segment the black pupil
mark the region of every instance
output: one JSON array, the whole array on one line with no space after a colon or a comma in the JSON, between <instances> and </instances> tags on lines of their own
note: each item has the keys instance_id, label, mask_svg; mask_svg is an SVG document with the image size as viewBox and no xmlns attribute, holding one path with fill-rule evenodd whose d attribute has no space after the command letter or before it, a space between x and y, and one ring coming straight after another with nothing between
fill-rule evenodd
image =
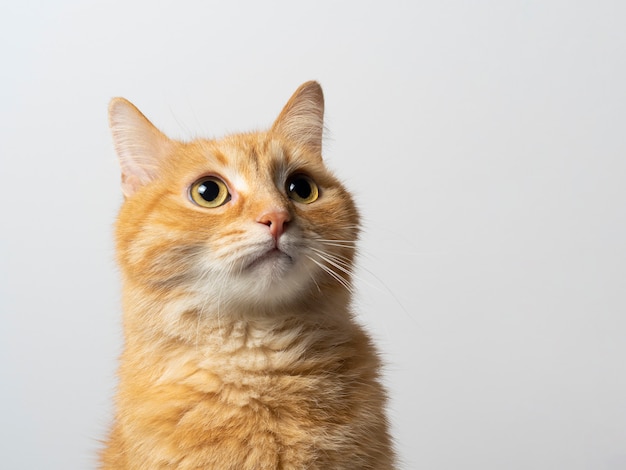
<instances>
[{"instance_id":1,"label":"black pupil","mask_svg":"<svg viewBox=\"0 0 626 470\"><path fill-rule=\"evenodd\" d=\"M298 197L305 200L311 196L312 190L310 184L306 179L302 178L298 178L294 180L289 184L289 191L298 195Z\"/></svg>"},{"instance_id":2,"label":"black pupil","mask_svg":"<svg viewBox=\"0 0 626 470\"><path fill-rule=\"evenodd\" d=\"M220 188L218 184L214 181L209 180L204 182L198 186L198 192L203 199L208 202L212 202L216 200L220 192Z\"/></svg>"}]
</instances>

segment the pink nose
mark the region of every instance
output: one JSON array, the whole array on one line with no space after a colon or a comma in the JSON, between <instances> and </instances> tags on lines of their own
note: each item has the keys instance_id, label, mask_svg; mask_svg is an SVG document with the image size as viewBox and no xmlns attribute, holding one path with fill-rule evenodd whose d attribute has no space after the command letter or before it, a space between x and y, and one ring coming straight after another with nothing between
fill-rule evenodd
<instances>
[{"instance_id":1,"label":"pink nose","mask_svg":"<svg viewBox=\"0 0 626 470\"><path fill-rule=\"evenodd\" d=\"M279 210L277 211L269 211L261 215L256 221L260 223L268 226L271 234L276 241L281 236L285 229L287 224L290 220L289 213L283 210Z\"/></svg>"}]
</instances>

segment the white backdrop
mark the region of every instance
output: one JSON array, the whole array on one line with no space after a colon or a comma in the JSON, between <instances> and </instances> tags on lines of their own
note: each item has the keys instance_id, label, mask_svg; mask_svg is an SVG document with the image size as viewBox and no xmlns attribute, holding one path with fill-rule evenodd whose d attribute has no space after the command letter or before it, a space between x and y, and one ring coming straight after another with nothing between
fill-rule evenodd
<instances>
[{"instance_id":1,"label":"white backdrop","mask_svg":"<svg viewBox=\"0 0 626 470\"><path fill-rule=\"evenodd\" d=\"M93 469L95 454L109 422L117 356L121 345L118 277L113 259L112 226L121 199L117 167L107 127L106 108L111 96L125 95L172 137L212 136L269 125L298 84L312 78L322 82L327 100L326 160L355 193L366 222L359 275L357 304L363 321L378 340L386 361L394 430L404 469L625 469L626 460L626 2L614 1L341 1L121 1L5 1L0 8L0 222L0 466L4 469Z\"/></svg>"}]
</instances>

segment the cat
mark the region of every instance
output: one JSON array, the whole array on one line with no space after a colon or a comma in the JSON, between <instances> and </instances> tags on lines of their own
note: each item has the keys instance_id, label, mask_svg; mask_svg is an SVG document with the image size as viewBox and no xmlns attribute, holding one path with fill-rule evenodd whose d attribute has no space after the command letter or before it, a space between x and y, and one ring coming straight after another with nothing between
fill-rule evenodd
<instances>
[{"instance_id":1,"label":"cat","mask_svg":"<svg viewBox=\"0 0 626 470\"><path fill-rule=\"evenodd\" d=\"M124 347L120 360L115 419L100 456L102 469L395 469L395 456L385 409L388 400L380 378L381 362L372 340L354 318L351 308L351 278L359 229L359 214L350 194L322 163L324 97L318 82L306 82L293 95L268 131L236 134L217 140L200 139L185 143L167 138L129 101L114 97L109 108L110 127L121 168L124 199L116 226L116 251L122 279Z\"/></svg>"}]
</instances>

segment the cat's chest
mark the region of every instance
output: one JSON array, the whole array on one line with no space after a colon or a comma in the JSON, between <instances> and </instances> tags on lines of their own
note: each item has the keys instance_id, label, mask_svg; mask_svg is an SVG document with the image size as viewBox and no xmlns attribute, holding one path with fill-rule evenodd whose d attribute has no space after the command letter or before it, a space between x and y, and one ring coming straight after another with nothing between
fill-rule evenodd
<instances>
[{"instance_id":1,"label":"cat's chest","mask_svg":"<svg viewBox=\"0 0 626 470\"><path fill-rule=\"evenodd\" d=\"M366 404L369 375L356 371L361 355L357 354L354 344L334 329L324 332L322 328L289 328L225 330L223 326L214 336L204 335L205 341L182 346L174 344L156 349L126 370L120 397L126 411L120 418L128 429L132 429L142 436L141 443L159 442L152 455L160 461L177 461L181 454L192 456L197 449L197 461L203 464L188 468L223 468L208 465L208 461L237 463L232 468L260 468L257 463L264 462L265 468L334 468L326 464L317 467L311 463L323 455L331 455L351 432L352 423L372 404ZM152 362L154 369L145 367L146 360ZM254 459L246 463L254 452Z\"/></svg>"},{"instance_id":2,"label":"cat's chest","mask_svg":"<svg viewBox=\"0 0 626 470\"><path fill-rule=\"evenodd\" d=\"M182 387L201 393L205 399L212 399L235 406L244 407L254 403L270 401L284 393L284 389L292 387L294 382L316 382L316 378L310 375L306 381L297 373L298 365L304 360L292 351L274 351L261 348L245 348L226 354L222 352L208 356L204 354L186 355L171 360L158 380L156 385Z\"/></svg>"},{"instance_id":3,"label":"cat's chest","mask_svg":"<svg viewBox=\"0 0 626 470\"><path fill-rule=\"evenodd\" d=\"M278 350L265 344L248 345L230 350L226 347L219 351L198 351L173 357L155 384L155 398L159 396L168 403L162 403L162 410L171 407L178 431L185 429L190 432L198 432L203 428L209 435L238 432L243 434L239 437L245 441L263 436L281 436L280 441L286 444L285 440L301 441L311 438L317 427L316 420L322 410L325 415L332 415L332 408L345 406L341 399L341 378L324 368L322 361L316 365L319 358L309 359L297 345Z\"/></svg>"},{"instance_id":4,"label":"cat's chest","mask_svg":"<svg viewBox=\"0 0 626 470\"><path fill-rule=\"evenodd\" d=\"M305 333L299 329L281 330L262 330L239 325L231 326L229 330L221 329L205 338L204 344L192 345L170 350L161 361L155 383L156 387L183 387L202 394L206 399L213 399L237 406L248 406L252 403L270 405L285 398L286 394L299 395L300 390L315 388L330 377L328 364L333 362L315 347L315 333Z\"/></svg>"},{"instance_id":5,"label":"cat's chest","mask_svg":"<svg viewBox=\"0 0 626 470\"><path fill-rule=\"evenodd\" d=\"M338 415L345 404L340 398L340 388L328 374L300 373L298 366L305 358L294 359L298 355L286 349L282 351L246 347L224 353L209 355L202 351L173 354L165 363L161 362L160 375L146 377L151 383L140 384L141 377L135 375L132 384L126 381L122 391L122 397L134 400L134 405L125 407L127 412L121 418L127 427L134 429L137 435L142 436L140 442L159 443L150 453L156 461L179 462L181 453L194 462L189 468L222 468L220 462L233 462L232 468L280 468L278 462L292 462L287 468L304 468L310 466L316 446L323 446L330 435L327 420ZM131 397L132 389L142 388L141 395ZM180 463L177 468L188 468Z\"/></svg>"}]
</instances>

